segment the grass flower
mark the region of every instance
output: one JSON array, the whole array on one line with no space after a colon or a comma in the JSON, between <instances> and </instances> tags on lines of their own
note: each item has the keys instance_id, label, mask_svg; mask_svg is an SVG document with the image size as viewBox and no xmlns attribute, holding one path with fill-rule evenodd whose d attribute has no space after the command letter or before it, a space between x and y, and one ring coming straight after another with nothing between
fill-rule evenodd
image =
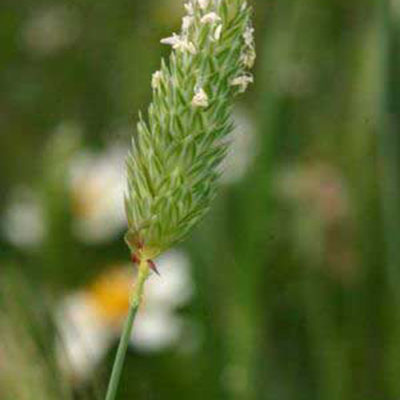
<instances>
[{"instance_id":1,"label":"grass flower","mask_svg":"<svg viewBox=\"0 0 400 400\"><path fill-rule=\"evenodd\" d=\"M160 86L162 79L162 72L160 71L156 71L152 76L152 81L151 85L154 91L160 88Z\"/></svg>"},{"instance_id":2,"label":"grass flower","mask_svg":"<svg viewBox=\"0 0 400 400\"><path fill-rule=\"evenodd\" d=\"M182 31L184 32L188 30L193 23L194 21L194 17L190 15L186 15L188 16L183 17L182 22Z\"/></svg>"},{"instance_id":3,"label":"grass flower","mask_svg":"<svg viewBox=\"0 0 400 400\"><path fill-rule=\"evenodd\" d=\"M190 42L185 38L174 33L172 33L174 34L170 37L162 39L161 42L162 44L171 45L174 50L179 50L184 52L188 52L192 54L196 54L196 49L192 42Z\"/></svg>"},{"instance_id":4,"label":"grass flower","mask_svg":"<svg viewBox=\"0 0 400 400\"><path fill-rule=\"evenodd\" d=\"M183 20L184 30L179 34L175 34L160 41L173 47L168 63L162 60L160 71L155 72L152 81L153 99L146 116L139 115L138 134L134 141L127 163L128 175L128 186L125 203L129 229L126 240L136 260L153 258L184 238L192 228L206 213L217 189L218 167L227 153L227 137L232 132L231 107L235 95L244 92L253 79L248 70L254 63L254 31L250 23L251 10L244 1L220 1L190 0L185 6L188 13Z\"/></svg>"},{"instance_id":5,"label":"grass flower","mask_svg":"<svg viewBox=\"0 0 400 400\"><path fill-rule=\"evenodd\" d=\"M193 98L191 103L193 107L207 107L209 104L209 100L207 95L203 89L201 88L198 90L197 90Z\"/></svg>"},{"instance_id":6,"label":"grass flower","mask_svg":"<svg viewBox=\"0 0 400 400\"><path fill-rule=\"evenodd\" d=\"M170 45L173 50L167 62L162 61L160 72L152 76L153 99L145 116L140 115L136 137L127 161L127 189L125 205L129 228L125 238L132 254L132 260L139 265L136 285L131 302L131 307L122 334L108 389L106 400L115 400L119 381L133 323L150 269L156 270L152 259L183 239L206 213L216 193L220 166L228 150L228 135L232 132L231 109L234 97L238 94L244 92L253 79L248 71L248 66L252 64L248 58L243 62L243 54L254 49L254 37L251 25L251 9L244 0L189 0L185 6L188 13L184 18L182 32L161 40L162 44Z\"/></svg>"},{"instance_id":7,"label":"grass flower","mask_svg":"<svg viewBox=\"0 0 400 400\"><path fill-rule=\"evenodd\" d=\"M238 86L240 94L246 91L249 84L253 82L253 77L248 75L244 75L237 77L232 80L231 83L232 86Z\"/></svg>"},{"instance_id":8,"label":"grass flower","mask_svg":"<svg viewBox=\"0 0 400 400\"><path fill-rule=\"evenodd\" d=\"M204 24L209 23L213 24L214 23L221 21L221 18L214 12L210 12L202 17L200 21Z\"/></svg>"},{"instance_id":9,"label":"grass flower","mask_svg":"<svg viewBox=\"0 0 400 400\"><path fill-rule=\"evenodd\" d=\"M210 0L197 0L197 1L195 0L194 3L197 3L202 10L205 10L208 6L210 2Z\"/></svg>"}]
</instances>

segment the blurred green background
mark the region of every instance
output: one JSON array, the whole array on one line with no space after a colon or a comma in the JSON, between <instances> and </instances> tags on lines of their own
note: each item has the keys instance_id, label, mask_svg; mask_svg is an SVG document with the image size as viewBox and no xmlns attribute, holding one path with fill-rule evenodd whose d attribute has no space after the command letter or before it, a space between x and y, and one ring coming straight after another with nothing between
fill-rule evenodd
<instances>
[{"instance_id":1,"label":"blurred green background","mask_svg":"<svg viewBox=\"0 0 400 400\"><path fill-rule=\"evenodd\" d=\"M400 143L398 131L400 95L400 2L396 0L255 0L254 5L258 57L253 88L236 104L234 146L224 169L220 192L211 212L186 242L159 261L161 278L152 276L147 300L127 357L118 399L350 400L363 399L400 399ZM122 207L124 157L135 129L137 110L146 108L151 96L150 77L169 50L160 44L160 39L179 29L183 8L182 0L0 0L0 400L101 399L111 367L130 284L129 254L123 242L125 224Z\"/></svg>"}]
</instances>

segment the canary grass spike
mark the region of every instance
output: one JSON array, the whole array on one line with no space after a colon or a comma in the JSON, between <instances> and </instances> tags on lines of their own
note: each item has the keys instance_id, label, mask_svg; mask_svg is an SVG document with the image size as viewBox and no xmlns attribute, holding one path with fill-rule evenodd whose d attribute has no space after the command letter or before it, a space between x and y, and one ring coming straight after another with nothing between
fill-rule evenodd
<instances>
[{"instance_id":1,"label":"canary grass spike","mask_svg":"<svg viewBox=\"0 0 400 400\"><path fill-rule=\"evenodd\" d=\"M192 227L205 215L216 192L219 165L227 153L227 138L232 129L231 108L234 96L245 91L253 79L249 71L255 62L254 31L251 25L251 8L242 0L189 0L185 5L187 14L183 19L181 32L160 41L172 47L168 62L162 61L160 69L153 74L151 84L153 92L153 99L144 118L140 113L136 136L132 143L132 148L127 160L127 174L128 182L125 203L129 228L125 238L137 261L144 259L150 260L185 237Z\"/></svg>"},{"instance_id":2,"label":"canary grass spike","mask_svg":"<svg viewBox=\"0 0 400 400\"><path fill-rule=\"evenodd\" d=\"M123 329L105 400L115 400L135 316L141 301L145 282L151 270L158 273L156 266L152 260L163 251L184 238L190 230L206 213L215 194L219 174L218 167L227 153L227 138L232 129L231 110L233 100L236 95L245 91L254 79L248 71L255 62L254 31L251 25L251 10L244 0L189 0L185 5L187 15L183 18L181 32L160 41L173 47L168 62L162 61L160 69L153 74L151 82L153 97L145 118L139 113L137 136L132 142L132 148L127 160L127 192L125 198L125 205L129 228L125 239L130 248L133 263L138 264L138 274L132 296L130 309Z\"/></svg>"}]
</instances>

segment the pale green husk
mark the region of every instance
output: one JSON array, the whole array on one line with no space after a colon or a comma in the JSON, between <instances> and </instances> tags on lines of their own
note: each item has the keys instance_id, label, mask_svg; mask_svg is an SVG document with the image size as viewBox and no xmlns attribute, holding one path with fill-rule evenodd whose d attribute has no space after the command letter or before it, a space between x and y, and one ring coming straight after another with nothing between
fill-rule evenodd
<instances>
[{"instance_id":1,"label":"pale green husk","mask_svg":"<svg viewBox=\"0 0 400 400\"><path fill-rule=\"evenodd\" d=\"M245 90L252 77L247 71L254 62L255 56L252 29L250 24L251 10L247 3L239 0L192 0L184 5L189 14L184 18L181 33L161 41L173 47L168 63L162 61L160 70L153 75L153 98L146 117L139 117L137 137L132 142L132 148L127 161L128 187L125 202L129 228L126 239L133 253L140 247L146 248L146 257L152 258L185 237L190 230L206 213L217 189L218 167L227 153L228 143L227 138L232 129L231 114L232 101L235 95Z\"/></svg>"}]
</instances>

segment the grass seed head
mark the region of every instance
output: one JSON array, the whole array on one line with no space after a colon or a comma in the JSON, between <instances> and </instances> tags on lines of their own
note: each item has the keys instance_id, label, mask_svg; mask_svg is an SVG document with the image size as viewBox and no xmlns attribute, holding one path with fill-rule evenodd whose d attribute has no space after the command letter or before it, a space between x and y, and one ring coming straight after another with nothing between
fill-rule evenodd
<instances>
[{"instance_id":1,"label":"grass seed head","mask_svg":"<svg viewBox=\"0 0 400 400\"><path fill-rule=\"evenodd\" d=\"M187 13L183 18L182 29L180 33L161 40L161 43L172 46L172 51L167 62L162 61L160 70L154 73L152 78L153 98L145 118L139 116L138 131L127 160L127 189L125 204L129 228L125 239L134 255L150 259L184 238L192 228L206 213L217 190L218 167L227 153L227 138L232 129L230 110L234 97L247 89L253 78L249 72L255 61L254 30L251 25L251 10L247 3L239 0L190 0L184 5Z\"/></svg>"}]
</instances>

